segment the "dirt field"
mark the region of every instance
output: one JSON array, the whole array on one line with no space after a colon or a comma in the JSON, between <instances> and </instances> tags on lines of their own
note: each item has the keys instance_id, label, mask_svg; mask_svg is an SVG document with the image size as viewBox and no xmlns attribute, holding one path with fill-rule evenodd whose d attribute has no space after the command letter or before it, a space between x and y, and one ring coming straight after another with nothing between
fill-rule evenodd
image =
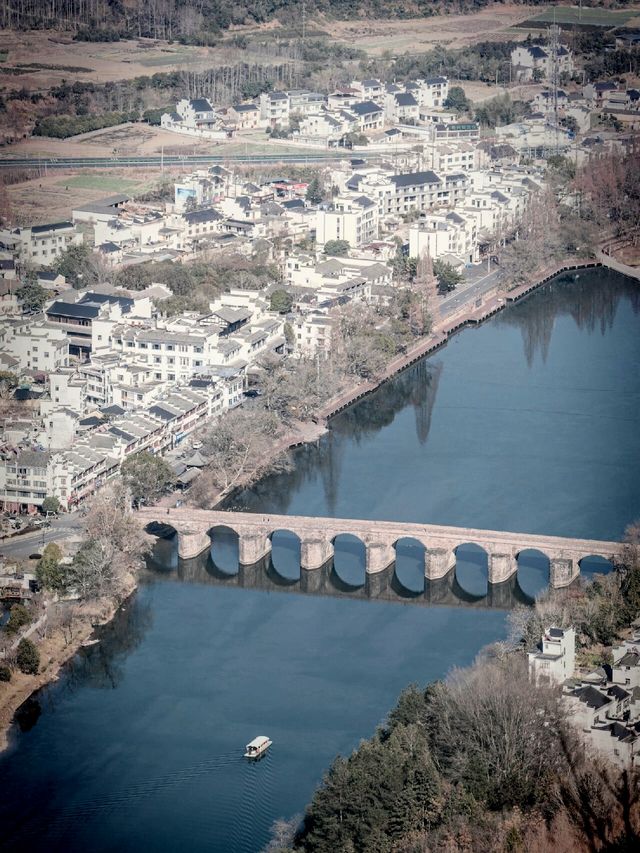
<instances>
[{"instance_id":1,"label":"dirt field","mask_svg":"<svg viewBox=\"0 0 640 853\"><path fill-rule=\"evenodd\" d=\"M16 218L22 222L33 224L69 219L72 209L80 204L95 201L110 194L121 193L134 195L153 188L160 180L159 170L149 170L143 173L132 170L110 170L107 174L97 171L85 171L79 174L52 172L25 182L8 186L7 190ZM165 177L169 176L169 172L165 169Z\"/></svg>"},{"instance_id":2,"label":"dirt field","mask_svg":"<svg viewBox=\"0 0 640 853\"><path fill-rule=\"evenodd\" d=\"M505 5L486 9L472 15L453 15L405 20L382 20L323 22L323 27L337 40L361 49L374 56L389 51L393 54L420 53L431 48L437 43L453 48L462 47L480 40L499 40L505 38L504 31L531 16L531 10L526 7ZM525 30L508 35L511 39L524 39L527 35Z\"/></svg>"},{"instance_id":3,"label":"dirt field","mask_svg":"<svg viewBox=\"0 0 640 853\"><path fill-rule=\"evenodd\" d=\"M58 84L64 79L69 82L90 80L97 83L151 75L155 73L182 69L199 70L238 61L238 51L231 46L222 46L213 48L185 46L147 39L109 43L74 42L69 33L0 31L0 56L6 53L6 57L0 64L0 87L8 90L26 88L30 90L41 90ZM24 74L2 73L2 68L14 68L36 62L45 65L59 67L43 69L23 68ZM270 60L259 57L262 62ZM252 54L253 61L259 58Z\"/></svg>"}]
</instances>

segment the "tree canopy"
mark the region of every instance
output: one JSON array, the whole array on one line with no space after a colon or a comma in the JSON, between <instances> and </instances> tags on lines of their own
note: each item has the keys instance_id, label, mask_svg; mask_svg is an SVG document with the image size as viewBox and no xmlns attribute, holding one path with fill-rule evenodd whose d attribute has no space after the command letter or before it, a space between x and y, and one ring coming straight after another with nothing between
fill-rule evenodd
<instances>
[{"instance_id":1,"label":"tree canopy","mask_svg":"<svg viewBox=\"0 0 640 853\"><path fill-rule=\"evenodd\" d=\"M330 256L347 256L350 248L350 244L347 240L339 239L330 240L325 243L324 250L324 254Z\"/></svg>"},{"instance_id":2,"label":"tree canopy","mask_svg":"<svg viewBox=\"0 0 640 853\"><path fill-rule=\"evenodd\" d=\"M173 484L175 477L169 464L162 458L145 451L130 456L121 466L121 472L124 483L130 491L132 499L136 505L155 503Z\"/></svg>"},{"instance_id":3,"label":"tree canopy","mask_svg":"<svg viewBox=\"0 0 640 853\"><path fill-rule=\"evenodd\" d=\"M289 292L283 289L276 289L271 293L270 302L270 309L282 314L286 314L291 310L293 303L293 298Z\"/></svg>"}]
</instances>

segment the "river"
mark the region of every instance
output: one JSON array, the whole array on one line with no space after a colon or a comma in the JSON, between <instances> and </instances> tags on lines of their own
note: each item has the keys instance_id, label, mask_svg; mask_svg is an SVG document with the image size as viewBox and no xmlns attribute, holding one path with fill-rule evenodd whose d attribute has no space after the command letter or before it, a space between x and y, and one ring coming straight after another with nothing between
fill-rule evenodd
<instances>
[{"instance_id":1,"label":"river","mask_svg":"<svg viewBox=\"0 0 640 853\"><path fill-rule=\"evenodd\" d=\"M274 539L273 566L264 567L262 583L243 584L232 539L222 534L213 549L215 567L205 559L179 565L171 542L159 543L153 568L135 595L100 634L100 644L81 650L56 683L41 691L22 709L9 752L0 758L2 850L83 851L258 851L268 839L272 820L300 813L336 753L348 753L381 722L405 684L443 677L452 667L469 664L482 646L507 636L507 611L488 606L485 555L470 547L458 553L457 587L465 606L428 606L421 595L420 555L411 543L404 543L396 572L406 603L361 600L364 575L360 543L346 539L337 543L330 595L312 596L298 591L297 542L284 532ZM626 524L640 516L640 286L611 272L596 270L554 282L480 327L455 336L448 345L334 419L330 433L317 444L297 451L295 471L269 479L234 499L234 505L265 512L414 521L606 539L619 539ZM546 581L546 562L539 554L524 555L518 574L518 593L533 595ZM245 742L264 732L275 742L264 761L247 765L240 756Z\"/></svg>"}]
</instances>

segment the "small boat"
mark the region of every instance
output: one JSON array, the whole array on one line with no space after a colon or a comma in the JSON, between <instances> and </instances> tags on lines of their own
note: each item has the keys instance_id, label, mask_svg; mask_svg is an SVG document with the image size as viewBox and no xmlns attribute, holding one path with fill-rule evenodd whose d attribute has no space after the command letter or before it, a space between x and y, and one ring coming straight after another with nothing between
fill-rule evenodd
<instances>
[{"instance_id":1,"label":"small boat","mask_svg":"<svg viewBox=\"0 0 640 853\"><path fill-rule=\"evenodd\" d=\"M262 756L268 749L272 745L272 741L267 736L256 736L250 743L246 745L245 750L244 757L250 759L256 759Z\"/></svg>"}]
</instances>

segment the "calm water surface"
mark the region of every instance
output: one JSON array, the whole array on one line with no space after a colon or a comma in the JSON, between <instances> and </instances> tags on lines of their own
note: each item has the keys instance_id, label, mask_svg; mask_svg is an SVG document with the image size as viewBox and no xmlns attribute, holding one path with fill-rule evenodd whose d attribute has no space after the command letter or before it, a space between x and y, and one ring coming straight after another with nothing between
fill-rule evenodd
<instances>
[{"instance_id":1,"label":"calm water surface","mask_svg":"<svg viewBox=\"0 0 640 853\"><path fill-rule=\"evenodd\" d=\"M297 593L297 542L288 534L279 534L262 589L237 588L256 581L237 573L234 543L222 534L213 549L216 566L204 560L178 565L170 543L160 543L157 558L164 565L103 632L100 644L81 651L61 679L24 708L12 748L0 761L0 850L91 851L259 851L274 819L301 811L336 752L348 752L382 720L404 685L443 676L452 666L468 664L482 646L506 635L506 613L486 606L455 608L355 600L344 595L316 597ZM640 286L599 270L547 288L478 329L463 332L444 349L334 420L332 432L315 447L300 451L294 473L268 479L234 502L250 510L416 521L614 539L640 514L640 358L639 331ZM364 579L359 542L344 540L338 545L332 584L357 594ZM459 555L458 583L474 597L486 591L484 555L469 548ZM421 590L420 554L405 542L396 571L405 589ZM545 582L546 561L534 554L524 557L519 574L521 587L532 594ZM239 757L245 743L260 732L275 742L266 760L250 766Z\"/></svg>"}]
</instances>

